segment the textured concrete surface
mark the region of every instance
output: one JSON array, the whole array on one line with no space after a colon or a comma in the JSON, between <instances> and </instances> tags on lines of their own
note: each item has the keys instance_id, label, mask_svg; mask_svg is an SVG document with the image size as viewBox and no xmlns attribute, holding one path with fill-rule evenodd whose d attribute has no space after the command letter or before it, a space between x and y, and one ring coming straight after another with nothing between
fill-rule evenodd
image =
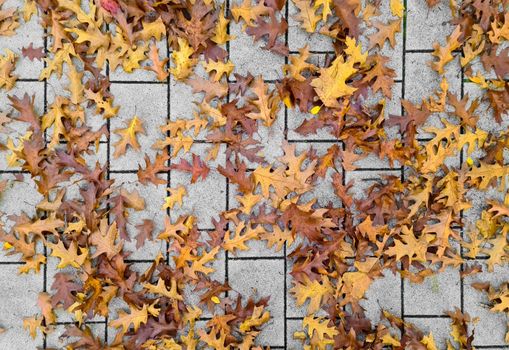
<instances>
[{"instance_id":1,"label":"textured concrete surface","mask_svg":"<svg viewBox=\"0 0 509 350\"><path fill-rule=\"evenodd\" d=\"M449 320L443 312L458 306L478 319L475 344L487 349L504 345L505 316L489 313L482 295L469 286L473 282L489 280L501 282L509 273L506 268L496 270L493 274L477 275L461 281L458 271L448 270L417 285L402 281L389 271L372 285L363 304L371 318L376 322L383 307L432 333L442 347L449 332ZM260 340L265 345L283 347L286 341L287 349L299 349L301 345L292 338L293 331L300 329L306 306L297 307L288 292L291 287L290 262L285 261L284 251L277 252L267 249L263 242L252 242L250 251L218 258L214 265L216 278L221 280L227 277L234 290L257 296L270 296L270 309L273 319L262 333ZM443 43L452 28L445 23L450 12L445 1L433 10L429 10L423 1L408 1L406 33L397 34L398 44L394 49L386 48L383 52L392 58L391 67L396 70L397 80L393 90L394 100L388 104L388 114L399 114L401 109L397 100L401 97L416 102L438 88L440 78L428 65L433 42ZM150 72L140 71L128 74L119 69L110 73L115 103L121 107L118 117L111 120L111 130L125 127L125 122L137 114L144 123L146 134L139 137L142 150L153 158L155 152L150 146L155 140L165 138L158 128L168 119L192 118L193 102L198 99L191 94L191 88L170 78L170 84L156 82ZM61 324L44 342L41 336L33 341L22 328L22 318L32 316L37 312L36 301L38 293L49 288L55 271L55 262L50 258L46 274L17 276L17 257L6 256L0 251L0 325L8 330L0 336L0 349L24 350L39 347L62 347L59 336L64 330ZM211 221L219 212L235 205L236 187L229 184L214 168L224 163L224 149L220 149L218 160L211 163L212 170L206 181L187 186L188 193L181 209L178 205L171 213L172 217L193 213L198 217L199 229L206 230L212 227ZM137 189L146 200L147 208L144 212L132 214L128 232L134 236L134 226L146 218L156 219L156 230L162 229L164 220L160 209L166 195L166 186L137 185L135 171L142 162L143 154L130 151L118 159L112 158L113 148L103 142L98 156L91 156L88 162L106 162L110 151L111 178L130 189ZM250 72L270 80L281 78L281 69L284 59L261 49L261 45L240 30L240 25L232 24L231 33L237 37L230 45L230 58L236 66L235 72L243 74ZM38 112L44 111L44 95L50 104L56 95L64 91L66 77L50 79L47 83L36 81L43 63L24 60L15 70L20 78L32 81L19 81L10 93L19 96L25 92L35 95L35 105ZM16 182L1 195L0 210L9 213L33 213L33 207L40 199L31 180L25 177L24 182ZM292 17L297 12L290 2L289 15L288 45L292 53L307 44L315 53L312 59L316 62L324 62L327 51L332 49L329 41L320 36L304 33ZM396 164L391 171L384 162L370 158L359 163L357 171L346 171L345 180L354 182L353 190L359 198L364 188L384 175L401 176L401 170ZM325 129L317 135L301 136L293 130L310 115L294 111L288 111L288 138L301 150L313 147L320 153L336 142ZM21 56L21 48L33 43L35 47L43 45L43 30L34 18L13 37L0 39L0 48L9 48ZM271 161L281 155L285 114L283 110L271 130L261 131L256 137L265 143L264 154ZM134 251L130 258L141 272L147 266L146 262L167 247L159 242L148 242L138 251L132 242L125 245ZM462 89L472 95L478 94L474 85L463 82L458 63L448 65L448 80L451 91L458 92ZM322 205L330 201L337 205L329 177L314 193ZM189 183L189 174L172 170L168 187ZM98 336L112 337L100 318L91 325ZM8 167L3 155L0 159L0 177L12 179L13 175L4 172L18 169ZM202 156L207 154L210 145L196 142L190 151ZM0 95L0 113L9 110L7 96L3 91ZM483 117L482 127L489 130L508 125L494 126L489 116ZM12 136L23 134L23 129L13 124ZM89 121L99 128L103 119L91 117ZM6 6L20 6L16 0L8 0ZM166 52L166 45L159 42L160 54ZM69 185L68 196L78 188ZM118 139L112 134L110 146ZM203 143L203 134L195 138ZM437 125L437 120L431 120L430 125ZM180 161L177 156L172 162Z\"/></svg>"}]
</instances>

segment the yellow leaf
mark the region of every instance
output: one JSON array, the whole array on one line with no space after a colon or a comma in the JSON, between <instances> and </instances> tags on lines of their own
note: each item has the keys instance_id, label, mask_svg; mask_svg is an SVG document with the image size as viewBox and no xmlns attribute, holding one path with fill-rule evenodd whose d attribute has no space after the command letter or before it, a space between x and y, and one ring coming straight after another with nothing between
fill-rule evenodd
<instances>
[{"instance_id":1,"label":"yellow leaf","mask_svg":"<svg viewBox=\"0 0 509 350\"><path fill-rule=\"evenodd\" d=\"M264 125L269 127L273 124L276 119L280 101L279 96L275 91L268 91L268 87L264 82L261 76L258 76L255 80L253 85L252 90L258 98L251 103L257 107L258 111L248 113L246 116L249 118L257 120L262 120L264 123Z\"/></svg>"},{"instance_id":2,"label":"yellow leaf","mask_svg":"<svg viewBox=\"0 0 509 350\"><path fill-rule=\"evenodd\" d=\"M170 68L170 73L174 75L175 79L180 80L184 80L192 74L192 70L198 61L197 59L191 57L194 52L195 51L191 48L186 39L179 37L178 40L178 50L174 50L171 55L174 66Z\"/></svg>"},{"instance_id":3,"label":"yellow leaf","mask_svg":"<svg viewBox=\"0 0 509 350\"><path fill-rule=\"evenodd\" d=\"M69 71L67 75L69 80L69 84L67 89L71 94L70 100L73 104L77 104L81 103L84 99L84 89L82 83L83 72L79 72L74 65L69 65Z\"/></svg>"},{"instance_id":4,"label":"yellow leaf","mask_svg":"<svg viewBox=\"0 0 509 350\"><path fill-rule=\"evenodd\" d=\"M400 342L396 339L389 333L387 333L381 338L382 342L384 345L388 345L398 347L400 346Z\"/></svg>"},{"instance_id":5,"label":"yellow leaf","mask_svg":"<svg viewBox=\"0 0 509 350\"><path fill-rule=\"evenodd\" d=\"M324 23L326 22L328 17L332 14L331 5L333 4L333 0L315 0L314 7L316 9L318 9L321 5L322 7L322 20Z\"/></svg>"},{"instance_id":6,"label":"yellow leaf","mask_svg":"<svg viewBox=\"0 0 509 350\"><path fill-rule=\"evenodd\" d=\"M216 304L219 304L220 303L220 299L216 296L212 296L211 299L212 302Z\"/></svg>"},{"instance_id":7,"label":"yellow leaf","mask_svg":"<svg viewBox=\"0 0 509 350\"><path fill-rule=\"evenodd\" d=\"M32 270L37 273L40 271L40 265L46 263L46 258L43 254L38 254L33 257L29 258L27 258L24 265L22 265L18 268L18 272L21 274L26 274L30 272ZM8 245L12 247L7 241L5 244L4 242L4 247L5 249Z\"/></svg>"},{"instance_id":8,"label":"yellow leaf","mask_svg":"<svg viewBox=\"0 0 509 350\"><path fill-rule=\"evenodd\" d=\"M365 63L368 55L368 52L362 53L362 46L360 42L357 45L355 39L351 37L347 36L345 39L345 43L347 47L345 48L345 52L348 56L347 60L353 61L353 63L359 63L362 65Z\"/></svg>"},{"instance_id":9,"label":"yellow leaf","mask_svg":"<svg viewBox=\"0 0 509 350\"><path fill-rule=\"evenodd\" d=\"M240 18L245 21L246 25L250 26L254 25L257 18L261 16L268 15L270 8L266 7L263 1L259 1L257 5L253 6L252 7L251 0L245 0L239 5L232 5L231 12L235 22L239 22Z\"/></svg>"},{"instance_id":10,"label":"yellow leaf","mask_svg":"<svg viewBox=\"0 0 509 350\"><path fill-rule=\"evenodd\" d=\"M184 265L184 270L185 274L191 278L196 279L199 277L195 274L198 272L202 272L205 276L215 271L215 269L210 267L206 266L205 265L215 260L215 257L218 253L220 248L221 247L217 246L213 248L208 252L203 251L202 256L198 259L193 261L190 267L186 262Z\"/></svg>"},{"instance_id":11,"label":"yellow leaf","mask_svg":"<svg viewBox=\"0 0 509 350\"><path fill-rule=\"evenodd\" d=\"M314 115L318 114L321 109L322 106L314 106L310 109L310 113Z\"/></svg>"},{"instance_id":12,"label":"yellow leaf","mask_svg":"<svg viewBox=\"0 0 509 350\"><path fill-rule=\"evenodd\" d=\"M14 54L11 50L5 48L5 55L0 55L0 88L5 88L7 91L13 88L17 79L17 76L12 74L15 68L15 63L18 58L18 56Z\"/></svg>"},{"instance_id":13,"label":"yellow leaf","mask_svg":"<svg viewBox=\"0 0 509 350\"><path fill-rule=\"evenodd\" d=\"M136 69L141 68L140 62L146 59L146 55L145 54L148 48L148 44L143 44L134 48L129 48L122 62L122 66L125 72L132 73Z\"/></svg>"},{"instance_id":14,"label":"yellow leaf","mask_svg":"<svg viewBox=\"0 0 509 350\"><path fill-rule=\"evenodd\" d=\"M299 50L299 55L290 55L289 59L291 64L283 65L283 71L286 75L289 73L291 77L297 80L302 82L306 80L306 77L302 73L306 71L315 72L318 68L313 64L306 61L310 58L310 53L307 45ZM292 108L291 101L287 95L283 100L288 108ZM288 104L286 100L286 99L288 99Z\"/></svg>"},{"instance_id":15,"label":"yellow leaf","mask_svg":"<svg viewBox=\"0 0 509 350\"><path fill-rule=\"evenodd\" d=\"M66 249L62 241L60 241L56 244L50 243L47 244L48 248L52 249L51 256L57 257L61 259L59 265L58 263L57 268L61 269L69 265L78 268L84 263L88 256L88 249L80 247L81 254L78 254L78 248L76 242L74 241L71 242L68 249Z\"/></svg>"},{"instance_id":16,"label":"yellow leaf","mask_svg":"<svg viewBox=\"0 0 509 350\"><path fill-rule=\"evenodd\" d=\"M249 223L247 227L244 222L240 222L236 227L234 237L230 239L230 231L227 231L225 234L223 245L222 245L224 249L231 252L235 252L236 249L243 251L248 250L248 247L244 244L248 241L252 239L259 239L259 235L264 231L262 227L258 225L254 230Z\"/></svg>"},{"instance_id":17,"label":"yellow leaf","mask_svg":"<svg viewBox=\"0 0 509 350\"><path fill-rule=\"evenodd\" d=\"M446 45L442 48L436 41L433 45L434 51L432 55L438 58L438 61L431 63L431 67L440 74L443 74L444 72L445 65L453 60L454 56L452 55L453 51L462 46L458 40L461 34L461 27L462 26L458 25L450 36L447 37Z\"/></svg>"},{"instance_id":18,"label":"yellow leaf","mask_svg":"<svg viewBox=\"0 0 509 350\"><path fill-rule=\"evenodd\" d=\"M132 323L134 327L134 331L137 331L141 324L146 324L148 320L148 313L147 304L144 304L142 309L138 309L135 305L130 307L130 314L122 310L118 311L118 318L110 322L110 325L115 328L119 328L122 327L122 333L126 333Z\"/></svg>"},{"instance_id":19,"label":"yellow leaf","mask_svg":"<svg viewBox=\"0 0 509 350\"><path fill-rule=\"evenodd\" d=\"M43 333L46 334L48 330L47 329L46 327L42 325L43 317L35 316L33 317L25 318L23 321L23 328L29 330L29 333L33 340L34 339L35 339L37 335L37 330L39 330Z\"/></svg>"},{"instance_id":20,"label":"yellow leaf","mask_svg":"<svg viewBox=\"0 0 509 350\"><path fill-rule=\"evenodd\" d=\"M402 18L404 13L404 6L402 2L402 0L390 0L390 9L393 16L396 16Z\"/></svg>"},{"instance_id":21,"label":"yellow leaf","mask_svg":"<svg viewBox=\"0 0 509 350\"><path fill-rule=\"evenodd\" d=\"M37 14L37 6L35 1L33 0L25 0L24 3L22 10L23 12L23 18L25 22L28 22L34 14Z\"/></svg>"},{"instance_id":22,"label":"yellow leaf","mask_svg":"<svg viewBox=\"0 0 509 350\"><path fill-rule=\"evenodd\" d=\"M430 334L426 336L423 337L421 341L422 344L425 345L427 350L438 350L436 346L434 338L432 332L430 332Z\"/></svg>"},{"instance_id":23,"label":"yellow leaf","mask_svg":"<svg viewBox=\"0 0 509 350\"><path fill-rule=\"evenodd\" d=\"M166 28L161 17L158 17L155 21L149 22L142 21L143 30L141 31L140 36L144 41L149 41L153 37L156 41L160 41L163 36L166 35Z\"/></svg>"},{"instance_id":24,"label":"yellow leaf","mask_svg":"<svg viewBox=\"0 0 509 350\"><path fill-rule=\"evenodd\" d=\"M215 73L212 78L213 81L219 81L223 75L223 74L228 78L234 68L234 65L229 59L226 63L220 60L216 61L209 59L208 62L202 62L202 64L206 71L210 74L215 71Z\"/></svg>"},{"instance_id":25,"label":"yellow leaf","mask_svg":"<svg viewBox=\"0 0 509 350\"><path fill-rule=\"evenodd\" d=\"M102 31L94 26L88 26L86 30L83 30L75 27L71 28L65 28L65 31L71 33L75 34L77 36L74 40L77 44L81 44L89 41L89 48L87 51L88 54L93 54L102 48L109 46L111 38L109 33L107 34L103 33Z\"/></svg>"},{"instance_id":26,"label":"yellow leaf","mask_svg":"<svg viewBox=\"0 0 509 350\"><path fill-rule=\"evenodd\" d=\"M357 69L353 67L354 63L351 59L344 63L343 56L338 56L328 68L321 68L319 77L312 80L311 84L315 89L318 96L325 106L333 108L339 108L338 98L351 95L357 89L347 85L345 81L357 71Z\"/></svg>"},{"instance_id":27,"label":"yellow leaf","mask_svg":"<svg viewBox=\"0 0 509 350\"><path fill-rule=\"evenodd\" d=\"M298 8L299 12L296 18L301 23L301 27L309 33L314 33L317 25L320 20L320 16L317 13L317 6L313 7L311 1L307 0L292 0L297 8Z\"/></svg>"},{"instance_id":28,"label":"yellow leaf","mask_svg":"<svg viewBox=\"0 0 509 350\"><path fill-rule=\"evenodd\" d=\"M307 327L308 329L308 335L312 338L315 334L321 342L325 342L330 341L339 333L334 327L330 327L327 325L331 322L328 318L320 317L314 318L312 314L311 316L305 316L302 322L304 328Z\"/></svg>"},{"instance_id":29,"label":"yellow leaf","mask_svg":"<svg viewBox=\"0 0 509 350\"><path fill-rule=\"evenodd\" d=\"M212 41L219 45L222 45L235 38L235 36L229 35L228 32L228 23L231 21L225 17L224 14L224 3L221 7L214 32L214 36L210 37Z\"/></svg>"},{"instance_id":30,"label":"yellow leaf","mask_svg":"<svg viewBox=\"0 0 509 350\"><path fill-rule=\"evenodd\" d=\"M333 295L334 290L327 276L323 276L322 281L316 280L311 281L305 274L302 282L293 281L294 287L290 289L290 292L295 295L297 305L300 306L304 304L309 298L310 301L307 309L307 313L310 314L314 313L320 309L322 302Z\"/></svg>"},{"instance_id":31,"label":"yellow leaf","mask_svg":"<svg viewBox=\"0 0 509 350\"><path fill-rule=\"evenodd\" d=\"M283 101L286 107L289 108L293 108L293 105L291 100L289 96L287 94L283 99Z\"/></svg>"},{"instance_id":32,"label":"yellow leaf","mask_svg":"<svg viewBox=\"0 0 509 350\"><path fill-rule=\"evenodd\" d=\"M165 202L163 206L162 205L162 210L164 210L167 208L173 209L174 206L177 202L181 207L183 203L183 198L186 194L187 192L185 187L181 185L176 188L168 188L167 191L169 191L171 195L165 198Z\"/></svg>"},{"instance_id":33,"label":"yellow leaf","mask_svg":"<svg viewBox=\"0 0 509 350\"><path fill-rule=\"evenodd\" d=\"M178 292L177 287L177 283L176 279L172 278L170 282L170 289L168 290L164 280L159 277L157 285L153 285L148 283L144 283L143 286L149 293L158 294L173 300L183 300L183 298Z\"/></svg>"},{"instance_id":34,"label":"yellow leaf","mask_svg":"<svg viewBox=\"0 0 509 350\"><path fill-rule=\"evenodd\" d=\"M241 332L245 333L250 331L252 327L259 327L270 320L270 313L267 311L263 312L264 306L256 306L253 311L252 315L248 318L242 322L239 328Z\"/></svg>"},{"instance_id":35,"label":"yellow leaf","mask_svg":"<svg viewBox=\"0 0 509 350\"><path fill-rule=\"evenodd\" d=\"M114 155L115 158L125 154L127 146L131 146L135 150L139 150L140 146L137 139L137 133L145 134L145 130L143 126L143 122L135 115L129 122L127 128L121 129L116 129L114 132L121 137L117 142L114 143L115 150Z\"/></svg>"}]
</instances>

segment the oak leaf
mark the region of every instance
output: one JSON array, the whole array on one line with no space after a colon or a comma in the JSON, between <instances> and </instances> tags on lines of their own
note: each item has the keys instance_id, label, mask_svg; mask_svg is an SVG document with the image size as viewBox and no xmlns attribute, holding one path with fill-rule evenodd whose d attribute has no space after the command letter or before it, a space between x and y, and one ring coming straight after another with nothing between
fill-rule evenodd
<instances>
[{"instance_id":1,"label":"oak leaf","mask_svg":"<svg viewBox=\"0 0 509 350\"><path fill-rule=\"evenodd\" d=\"M314 33L316 29L317 24L319 23L321 19L317 12L318 7L312 5L311 1L301 0L292 0L292 1L298 9L299 13L295 17L297 21L301 22L301 27L309 33Z\"/></svg>"},{"instance_id":2,"label":"oak leaf","mask_svg":"<svg viewBox=\"0 0 509 350\"><path fill-rule=\"evenodd\" d=\"M13 74L15 67L15 63L18 58L12 51L8 49L4 49L5 54L0 56L0 88L5 88L5 90L11 90L14 86L17 80L17 76Z\"/></svg>"},{"instance_id":3,"label":"oak leaf","mask_svg":"<svg viewBox=\"0 0 509 350\"><path fill-rule=\"evenodd\" d=\"M183 38L178 38L178 50L174 50L171 55L174 66L169 68L170 73L178 80L184 80L190 76L194 67L198 61L196 58L190 58L194 54L194 50L189 45L188 41Z\"/></svg>"},{"instance_id":4,"label":"oak leaf","mask_svg":"<svg viewBox=\"0 0 509 350\"><path fill-rule=\"evenodd\" d=\"M462 33L461 28L458 24L450 36L448 36L446 46L442 47L437 43L433 44L434 51L432 55L438 58L438 61L432 62L431 65L432 69L436 71L440 74L443 74L444 72L445 65L450 62L454 59L452 52L460 47L461 43L458 41Z\"/></svg>"},{"instance_id":5,"label":"oak leaf","mask_svg":"<svg viewBox=\"0 0 509 350\"><path fill-rule=\"evenodd\" d=\"M168 58L164 58L162 61L159 57L159 51L157 46L151 42L149 52L149 56L148 56L152 63L152 65L143 68L146 70L152 71L156 74L156 78L160 81L165 81L169 74L166 68L167 63L169 60Z\"/></svg>"},{"instance_id":6,"label":"oak leaf","mask_svg":"<svg viewBox=\"0 0 509 350\"><path fill-rule=\"evenodd\" d=\"M91 258L95 258L101 255L101 254L105 254L108 259L111 259L115 256L121 252L123 245L123 241L119 241L116 245L115 242L118 237L117 223L115 221L112 225L108 225L107 220L102 220L100 224L99 230L95 231L90 234L90 243L96 247L96 251L92 254Z\"/></svg>"},{"instance_id":7,"label":"oak leaf","mask_svg":"<svg viewBox=\"0 0 509 350\"><path fill-rule=\"evenodd\" d=\"M143 284L143 288L145 288L149 293L161 295L167 298L174 300L183 300L183 296L178 293L177 286L177 282L174 278L170 282L170 288L168 289L165 281L161 278L159 278L156 286L148 283Z\"/></svg>"},{"instance_id":8,"label":"oak leaf","mask_svg":"<svg viewBox=\"0 0 509 350\"><path fill-rule=\"evenodd\" d=\"M145 130L143 126L143 122L135 115L128 123L127 127L122 129L120 128L113 131L120 136L120 139L114 143L115 150L114 155L115 158L125 154L127 147L130 146L135 150L139 150L140 146L137 139L137 133L146 134Z\"/></svg>"},{"instance_id":9,"label":"oak leaf","mask_svg":"<svg viewBox=\"0 0 509 350\"><path fill-rule=\"evenodd\" d=\"M148 320L148 313L147 304L144 304L141 309L135 306L129 306L130 313L128 313L123 310L118 310L118 318L117 318L110 322L110 326L117 328L122 328L122 333L126 333L132 324L136 332L141 324L146 324Z\"/></svg>"},{"instance_id":10,"label":"oak leaf","mask_svg":"<svg viewBox=\"0 0 509 350\"><path fill-rule=\"evenodd\" d=\"M309 303L307 309L307 314L309 315L317 312L323 303L333 295L334 290L327 276L323 276L322 280L311 280L305 274L301 281L293 281L294 285L290 290L291 293L295 295L297 306L302 306L309 298Z\"/></svg>"},{"instance_id":11,"label":"oak leaf","mask_svg":"<svg viewBox=\"0 0 509 350\"><path fill-rule=\"evenodd\" d=\"M394 48L396 44L396 33L401 32L401 25L402 21L401 19L397 19L386 24L382 22L378 21L374 21L373 24L374 27L377 28L378 32L370 36L369 48L373 48L377 46L381 49L383 48L386 40L388 40L392 48Z\"/></svg>"},{"instance_id":12,"label":"oak leaf","mask_svg":"<svg viewBox=\"0 0 509 350\"><path fill-rule=\"evenodd\" d=\"M320 76L312 80L311 83L320 99L325 106L333 108L339 108L338 98L348 96L357 90L357 89L351 86L347 85L347 81L353 74L357 72L357 69L353 67L355 62L351 60L344 61L343 56L338 56L332 63L330 67L320 69Z\"/></svg>"},{"instance_id":13,"label":"oak leaf","mask_svg":"<svg viewBox=\"0 0 509 350\"><path fill-rule=\"evenodd\" d=\"M33 47L33 43L30 43L30 45L22 48L22 53L23 57L29 58L31 61L36 60L42 61L42 60L45 56L44 47L39 47L35 48Z\"/></svg>"},{"instance_id":14,"label":"oak leaf","mask_svg":"<svg viewBox=\"0 0 509 350\"><path fill-rule=\"evenodd\" d=\"M253 93L256 95L256 99L250 102L256 107L257 111L252 112L245 115L249 118L256 120L262 120L264 123L264 125L270 127L274 122L277 117L277 113L279 109L279 97L274 91L268 92L268 87L263 81L262 77L260 76L255 79L254 84L252 88Z\"/></svg>"},{"instance_id":15,"label":"oak leaf","mask_svg":"<svg viewBox=\"0 0 509 350\"><path fill-rule=\"evenodd\" d=\"M88 258L88 249L86 248L79 247L81 254L78 253L78 248L76 242L72 241L69 246L69 248L66 248L61 240L57 244L47 243L48 248L52 249L51 256L60 258L60 262L57 266L57 268L61 269L67 266L72 266L76 268L80 268Z\"/></svg>"},{"instance_id":16,"label":"oak leaf","mask_svg":"<svg viewBox=\"0 0 509 350\"><path fill-rule=\"evenodd\" d=\"M168 209L166 208L173 209L173 208L177 202L182 208L183 201L183 197L187 194L186 188L181 185L176 188L168 188L167 191L170 192L170 196L165 197L165 202L162 207L162 210Z\"/></svg>"}]
</instances>

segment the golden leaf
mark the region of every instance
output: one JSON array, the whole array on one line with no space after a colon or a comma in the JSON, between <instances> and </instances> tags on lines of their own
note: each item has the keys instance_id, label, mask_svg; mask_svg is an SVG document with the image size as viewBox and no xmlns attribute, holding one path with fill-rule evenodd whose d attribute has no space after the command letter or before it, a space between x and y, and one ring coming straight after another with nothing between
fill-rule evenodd
<instances>
[{"instance_id":1,"label":"golden leaf","mask_svg":"<svg viewBox=\"0 0 509 350\"><path fill-rule=\"evenodd\" d=\"M146 134L143 126L143 122L135 115L129 122L127 128L121 129L116 129L114 132L120 136L120 139L114 143L115 150L114 155L115 158L125 154L127 146L131 146L135 150L139 150L140 146L137 139L137 133Z\"/></svg>"},{"instance_id":2,"label":"golden leaf","mask_svg":"<svg viewBox=\"0 0 509 350\"><path fill-rule=\"evenodd\" d=\"M47 243L48 248L52 249L51 256L60 258L60 262L57 266L57 268L61 269L67 266L72 266L76 268L80 268L88 257L88 249L86 248L79 247L81 254L78 254L78 248L76 242L74 241L71 242L68 249L66 249L62 241L59 241L57 244Z\"/></svg>"},{"instance_id":3,"label":"golden leaf","mask_svg":"<svg viewBox=\"0 0 509 350\"><path fill-rule=\"evenodd\" d=\"M398 16L396 17L402 18L405 10L402 0L390 0L390 9L393 16Z\"/></svg>"},{"instance_id":4,"label":"golden leaf","mask_svg":"<svg viewBox=\"0 0 509 350\"><path fill-rule=\"evenodd\" d=\"M163 206L162 205L162 210L164 210L167 208L173 209L174 205L177 203L182 207L183 202L183 198L187 193L186 188L181 185L176 188L168 188L167 191L170 192L170 196L165 197L165 202Z\"/></svg>"},{"instance_id":5,"label":"golden leaf","mask_svg":"<svg viewBox=\"0 0 509 350\"><path fill-rule=\"evenodd\" d=\"M175 79L180 80L184 80L191 75L193 68L197 64L198 60L194 58L191 58L194 52L193 48L191 48L188 42L183 38L178 37L178 50L174 50L171 55L174 66L170 68L170 73L174 75Z\"/></svg>"},{"instance_id":6,"label":"golden leaf","mask_svg":"<svg viewBox=\"0 0 509 350\"><path fill-rule=\"evenodd\" d=\"M134 325L134 330L137 331L141 324L146 324L148 320L148 313L147 304L144 304L142 309L138 309L135 305L130 307L130 314L122 310L118 310L118 318L110 322L110 326L115 327L113 328L118 328L122 327L122 333L126 333L132 323L133 327Z\"/></svg>"},{"instance_id":7,"label":"golden leaf","mask_svg":"<svg viewBox=\"0 0 509 350\"><path fill-rule=\"evenodd\" d=\"M321 281L317 280L311 281L308 276L304 275L302 282L293 281L294 285L290 290L291 293L295 295L297 306L301 306L309 299L310 301L307 310L308 315L317 312L322 304L322 302L326 300L334 294L334 290L327 276L323 276Z\"/></svg>"},{"instance_id":8,"label":"golden leaf","mask_svg":"<svg viewBox=\"0 0 509 350\"><path fill-rule=\"evenodd\" d=\"M13 88L17 79L17 76L12 74L15 68L15 63L18 58L12 51L8 49L4 49L5 55L0 55L0 88L5 88L7 91Z\"/></svg>"},{"instance_id":9,"label":"golden leaf","mask_svg":"<svg viewBox=\"0 0 509 350\"><path fill-rule=\"evenodd\" d=\"M309 33L314 33L317 25L321 18L317 13L317 10L320 5L316 6L312 6L312 2L305 0L292 0L296 7L298 8L299 12L295 19L301 23L301 27Z\"/></svg>"},{"instance_id":10,"label":"golden leaf","mask_svg":"<svg viewBox=\"0 0 509 350\"><path fill-rule=\"evenodd\" d=\"M357 90L357 89L347 85L346 80L352 76L358 70L353 67L355 61L349 60L345 63L342 56L338 56L332 63L330 67L320 69L320 76L312 80L311 84L314 88L318 96L325 106L333 108L339 108L338 98L350 95Z\"/></svg>"}]
</instances>

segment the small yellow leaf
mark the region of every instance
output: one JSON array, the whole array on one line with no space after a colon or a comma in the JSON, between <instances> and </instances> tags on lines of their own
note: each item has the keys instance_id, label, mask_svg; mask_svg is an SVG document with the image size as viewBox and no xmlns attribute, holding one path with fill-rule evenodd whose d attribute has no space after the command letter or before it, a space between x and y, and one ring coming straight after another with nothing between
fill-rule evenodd
<instances>
[{"instance_id":1,"label":"small yellow leaf","mask_svg":"<svg viewBox=\"0 0 509 350\"><path fill-rule=\"evenodd\" d=\"M472 158L470 157L468 157L466 161L466 162L468 166L472 166L474 163Z\"/></svg>"},{"instance_id":2,"label":"small yellow leaf","mask_svg":"<svg viewBox=\"0 0 509 350\"><path fill-rule=\"evenodd\" d=\"M212 296L211 299L211 301L215 303L215 304L219 304L220 303L220 299L216 296Z\"/></svg>"},{"instance_id":3,"label":"small yellow leaf","mask_svg":"<svg viewBox=\"0 0 509 350\"><path fill-rule=\"evenodd\" d=\"M4 245L4 250L7 250L13 248L13 245L9 244L11 243L5 242Z\"/></svg>"},{"instance_id":4,"label":"small yellow leaf","mask_svg":"<svg viewBox=\"0 0 509 350\"><path fill-rule=\"evenodd\" d=\"M288 108L292 108L293 106L291 100L289 96L285 96L283 99L283 101L286 107Z\"/></svg>"},{"instance_id":5,"label":"small yellow leaf","mask_svg":"<svg viewBox=\"0 0 509 350\"><path fill-rule=\"evenodd\" d=\"M301 340L305 340L306 338L306 333L301 331L295 331L293 335L294 339Z\"/></svg>"},{"instance_id":6,"label":"small yellow leaf","mask_svg":"<svg viewBox=\"0 0 509 350\"><path fill-rule=\"evenodd\" d=\"M310 113L314 115L318 114L321 109L321 106L315 106L310 109Z\"/></svg>"},{"instance_id":7,"label":"small yellow leaf","mask_svg":"<svg viewBox=\"0 0 509 350\"><path fill-rule=\"evenodd\" d=\"M401 0L391 0L390 3L390 8L392 15L402 18L403 17L404 7Z\"/></svg>"}]
</instances>

